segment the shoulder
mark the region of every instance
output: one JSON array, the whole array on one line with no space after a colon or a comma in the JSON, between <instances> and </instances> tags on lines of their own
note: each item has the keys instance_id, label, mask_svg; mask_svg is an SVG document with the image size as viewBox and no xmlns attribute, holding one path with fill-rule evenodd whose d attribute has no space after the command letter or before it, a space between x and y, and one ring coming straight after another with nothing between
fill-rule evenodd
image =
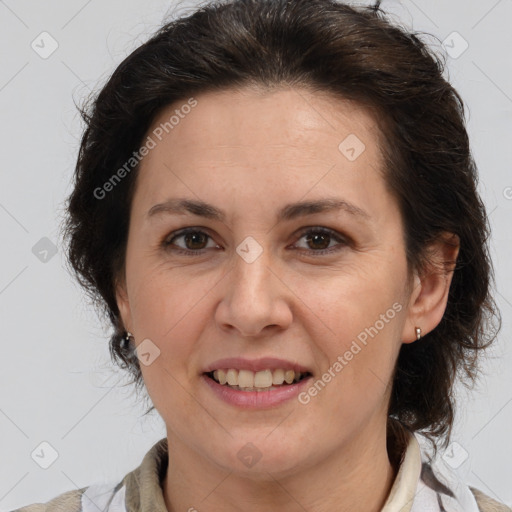
<instances>
[{"instance_id":1,"label":"shoulder","mask_svg":"<svg viewBox=\"0 0 512 512\"><path fill-rule=\"evenodd\" d=\"M470 489L474 496L481 512L512 512L512 508L509 507L491 498L476 488L470 487Z\"/></svg>"},{"instance_id":2,"label":"shoulder","mask_svg":"<svg viewBox=\"0 0 512 512\"><path fill-rule=\"evenodd\" d=\"M45 504L39 503L28 505L10 512L121 512L126 512L126 504L130 505L129 510L140 510L140 503L150 503L155 506L151 510L165 510L163 495L160 483L166 471L168 458L167 445L167 438L163 438L152 446L145 456L142 462L137 468L125 475L121 481L116 480L97 482L85 487L63 493Z\"/></svg>"},{"instance_id":3,"label":"shoulder","mask_svg":"<svg viewBox=\"0 0 512 512\"><path fill-rule=\"evenodd\" d=\"M44 504L38 503L25 506L11 512L82 512L82 496L87 489L87 487L80 489L66 492L54 498L50 501Z\"/></svg>"}]
</instances>

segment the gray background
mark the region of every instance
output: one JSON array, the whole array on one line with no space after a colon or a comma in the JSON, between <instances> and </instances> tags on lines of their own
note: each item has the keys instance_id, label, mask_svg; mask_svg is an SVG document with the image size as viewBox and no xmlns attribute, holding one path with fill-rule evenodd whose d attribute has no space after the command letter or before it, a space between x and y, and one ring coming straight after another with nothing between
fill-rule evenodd
<instances>
[{"instance_id":1,"label":"gray background","mask_svg":"<svg viewBox=\"0 0 512 512\"><path fill-rule=\"evenodd\" d=\"M190 11L192 3L155 0L78 0L40 2L17 0L0 0L1 67L0 72L1 151L0 176L0 321L2 336L0 383L0 510L10 510L27 503L46 501L62 492L100 481L115 481L137 466L151 445L166 434L163 423L156 413L144 418L131 389L121 387L124 376L111 365L107 348L108 326L99 320L65 269L58 234L64 200L68 193L82 125L73 104L104 82L120 61L156 29L166 14L174 16ZM472 394L459 390L460 410L450 450L444 461L456 467L464 480L505 503L512 505L512 446L509 429L512 422L511 285L512 232L512 175L511 170L512 76L510 63L512 0L392 1L384 1L382 6L409 27L435 34L445 45L437 44L439 51L448 51L448 75L468 106L468 125L475 158L481 174L480 191L488 208L493 231L491 243L497 278L497 301L503 314L503 329L484 367L486 375ZM47 441L59 456L46 470L39 466L51 462L52 449L40 444ZM46 57L53 43L59 47Z\"/></svg>"}]
</instances>

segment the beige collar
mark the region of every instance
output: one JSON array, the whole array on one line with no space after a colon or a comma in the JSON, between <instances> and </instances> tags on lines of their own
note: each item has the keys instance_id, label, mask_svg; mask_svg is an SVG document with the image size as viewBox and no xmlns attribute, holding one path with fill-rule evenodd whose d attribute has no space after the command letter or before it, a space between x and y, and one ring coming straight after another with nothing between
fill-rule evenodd
<instances>
[{"instance_id":1,"label":"beige collar","mask_svg":"<svg viewBox=\"0 0 512 512\"><path fill-rule=\"evenodd\" d=\"M396 477L387 500L381 512L410 512L415 497L417 485L421 472L421 452L419 444L415 436L409 431L407 431L408 440L406 449Z\"/></svg>"}]
</instances>

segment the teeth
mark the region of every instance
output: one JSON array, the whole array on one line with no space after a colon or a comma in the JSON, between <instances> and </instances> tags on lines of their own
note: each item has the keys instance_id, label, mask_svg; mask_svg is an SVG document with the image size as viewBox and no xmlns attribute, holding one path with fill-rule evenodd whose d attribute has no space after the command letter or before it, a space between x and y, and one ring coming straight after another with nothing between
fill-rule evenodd
<instances>
[{"instance_id":1,"label":"teeth","mask_svg":"<svg viewBox=\"0 0 512 512\"><path fill-rule=\"evenodd\" d=\"M291 384L293 381L295 376L295 372L292 370L287 370L285 373L285 382L286 380L287 384Z\"/></svg>"},{"instance_id":2,"label":"teeth","mask_svg":"<svg viewBox=\"0 0 512 512\"><path fill-rule=\"evenodd\" d=\"M213 378L222 385L226 384L232 387L249 391L258 390L264 390L273 389L273 386L280 386L285 383L290 384L299 380L303 374L291 370L277 369L273 371L269 369L256 372L248 370L224 369L218 369L213 372Z\"/></svg>"},{"instance_id":3,"label":"teeth","mask_svg":"<svg viewBox=\"0 0 512 512\"><path fill-rule=\"evenodd\" d=\"M238 373L238 381L236 384L240 387L246 388L250 387L254 387L255 374L251 371L245 370L240 370Z\"/></svg>"},{"instance_id":4,"label":"teeth","mask_svg":"<svg viewBox=\"0 0 512 512\"><path fill-rule=\"evenodd\" d=\"M278 370L274 370L273 374L272 379L274 385L282 385L284 381L284 370L280 369L276 369Z\"/></svg>"},{"instance_id":5,"label":"teeth","mask_svg":"<svg viewBox=\"0 0 512 512\"><path fill-rule=\"evenodd\" d=\"M227 383L231 386L239 385L238 384L238 371L235 369L229 369L227 372L226 377Z\"/></svg>"},{"instance_id":6,"label":"teeth","mask_svg":"<svg viewBox=\"0 0 512 512\"><path fill-rule=\"evenodd\" d=\"M260 388L264 388L272 386L273 381L272 370L264 370L254 373L254 387ZM239 382L239 383L240 388L245 386Z\"/></svg>"},{"instance_id":7,"label":"teeth","mask_svg":"<svg viewBox=\"0 0 512 512\"><path fill-rule=\"evenodd\" d=\"M227 383L226 372L222 370L215 370L213 374L215 380L216 380L221 384L223 385Z\"/></svg>"}]
</instances>

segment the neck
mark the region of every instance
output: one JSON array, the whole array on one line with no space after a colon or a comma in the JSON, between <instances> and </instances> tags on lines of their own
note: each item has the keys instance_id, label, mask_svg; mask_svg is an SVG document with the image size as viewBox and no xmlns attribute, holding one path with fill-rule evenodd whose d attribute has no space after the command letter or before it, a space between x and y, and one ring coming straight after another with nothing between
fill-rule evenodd
<instances>
[{"instance_id":1,"label":"neck","mask_svg":"<svg viewBox=\"0 0 512 512\"><path fill-rule=\"evenodd\" d=\"M223 470L184 445L168 432L169 464L163 486L165 503L169 512L188 511L212 512L217 511L234 512L242 509L248 512L261 512L271 510L283 512L327 512L335 510L339 512L379 512L383 507L391 489L396 473L389 459L386 447L386 428L370 439L362 433L319 463L283 476L269 473L257 480L242 476L232 471Z\"/></svg>"}]
</instances>

